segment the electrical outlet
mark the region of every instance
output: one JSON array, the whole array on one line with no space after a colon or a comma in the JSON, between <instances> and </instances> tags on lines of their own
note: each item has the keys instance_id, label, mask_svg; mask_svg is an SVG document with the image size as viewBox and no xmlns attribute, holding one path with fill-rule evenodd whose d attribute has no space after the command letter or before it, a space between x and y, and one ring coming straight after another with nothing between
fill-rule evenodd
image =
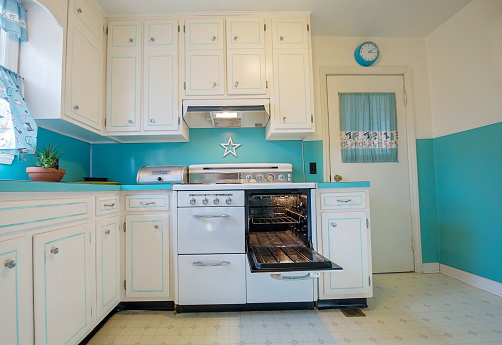
<instances>
[{"instance_id":1,"label":"electrical outlet","mask_svg":"<svg viewBox=\"0 0 502 345\"><path fill-rule=\"evenodd\" d=\"M310 174L317 174L317 167L315 162L310 162L309 164L310 170Z\"/></svg>"}]
</instances>

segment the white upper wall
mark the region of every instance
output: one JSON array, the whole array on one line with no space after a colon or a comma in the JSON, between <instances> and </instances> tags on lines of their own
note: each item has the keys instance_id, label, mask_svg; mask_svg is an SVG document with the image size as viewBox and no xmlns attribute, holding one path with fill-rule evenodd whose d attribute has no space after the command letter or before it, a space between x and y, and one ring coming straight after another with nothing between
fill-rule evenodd
<instances>
[{"instance_id":1,"label":"white upper wall","mask_svg":"<svg viewBox=\"0 0 502 345\"><path fill-rule=\"evenodd\" d=\"M316 119L316 132L306 140L322 140L321 118L320 67L358 67L362 69L369 69L373 67L360 67L354 59L354 50L361 43L368 40L374 41L380 47L380 57L373 66L378 67L412 67L412 76L416 134L417 138L432 138L432 128L428 72L424 38L353 37L312 36L312 43L314 94L314 107Z\"/></svg>"},{"instance_id":2,"label":"white upper wall","mask_svg":"<svg viewBox=\"0 0 502 345\"><path fill-rule=\"evenodd\" d=\"M502 121L502 0L475 0L432 33L425 39L429 69L431 108L434 137L446 135L467 130Z\"/></svg>"}]
</instances>

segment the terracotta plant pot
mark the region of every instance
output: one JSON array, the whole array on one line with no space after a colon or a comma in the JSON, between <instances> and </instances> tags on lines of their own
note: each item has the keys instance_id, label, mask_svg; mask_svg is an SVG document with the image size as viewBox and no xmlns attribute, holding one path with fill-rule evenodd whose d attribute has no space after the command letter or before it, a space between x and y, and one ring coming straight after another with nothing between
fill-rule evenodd
<instances>
[{"instance_id":1,"label":"terracotta plant pot","mask_svg":"<svg viewBox=\"0 0 502 345\"><path fill-rule=\"evenodd\" d=\"M60 170L52 168L36 167L26 167L26 171L32 181L58 182L62 179L66 172L65 168Z\"/></svg>"}]
</instances>

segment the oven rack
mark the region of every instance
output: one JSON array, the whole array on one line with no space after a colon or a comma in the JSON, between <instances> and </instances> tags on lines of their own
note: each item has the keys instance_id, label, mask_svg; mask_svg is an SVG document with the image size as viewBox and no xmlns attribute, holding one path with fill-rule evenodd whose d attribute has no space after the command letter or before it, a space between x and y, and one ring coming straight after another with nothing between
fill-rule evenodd
<instances>
[{"instance_id":1,"label":"oven rack","mask_svg":"<svg viewBox=\"0 0 502 345\"><path fill-rule=\"evenodd\" d=\"M281 224L298 224L300 220L294 219L294 218L283 213L271 213L267 214L262 214L255 216L251 216L251 223L257 225Z\"/></svg>"}]
</instances>

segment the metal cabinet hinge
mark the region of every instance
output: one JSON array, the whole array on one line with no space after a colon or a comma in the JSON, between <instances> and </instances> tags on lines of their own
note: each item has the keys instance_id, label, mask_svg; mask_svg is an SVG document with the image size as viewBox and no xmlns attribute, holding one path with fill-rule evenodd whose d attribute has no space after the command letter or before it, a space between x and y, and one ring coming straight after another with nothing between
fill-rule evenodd
<instances>
[{"instance_id":1,"label":"metal cabinet hinge","mask_svg":"<svg viewBox=\"0 0 502 345\"><path fill-rule=\"evenodd\" d=\"M181 122L181 118L179 117L178 117L178 124L179 126Z\"/></svg>"},{"instance_id":2,"label":"metal cabinet hinge","mask_svg":"<svg viewBox=\"0 0 502 345\"><path fill-rule=\"evenodd\" d=\"M126 224L124 221L123 226L123 231L126 232Z\"/></svg>"},{"instance_id":3,"label":"metal cabinet hinge","mask_svg":"<svg viewBox=\"0 0 502 345\"><path fill-rule=\"evenodd\" d=\"M309 24L307 24L307 31L309 31Z\"/></svg>"},{"instance_id":4,"label":"metal cabinet hinge","mask_svg":"<svg viewBox=\"0 0 502 345\"><path fill-rule=\"evenodd\" d=\"M106 35L108 35L108 27L106 27Z\"/></svg>"},{"instance_id":5,"label":"metal cabinet hinge","mask_svg":"<svg viewBox=\"0 0 502 345\"><path fill-rule=\"evenodd\" d=\"M311 115L311 123L314 123L314 115Z\"/></svg>"},{"instance_id":6,"label":"metal cabinet hinge","mask_svg":"<svg viewBox=\"0 0 502 345\"><path fill-rule=\"evenodd\" d=\"M268 81L266 81L266 87L268 90Z\"/></svg>"},{"instance_id":7,"label":"metal cabinet hinge","mask_svg":"<svg viewBox=\"0 0 502 345\"><path fill-rule=\"evenodd\" d=\"M369 276L368 279L369 286L371 286L371 276Z\"/></svg>"},{"instance_id":8,"label":"metal cabinet hinge","mask_svg":"<svg viewBox=\"0 0 502 345\"><path fill-rule=\"evenodd\" d=\"M178 25L178 32L180 32L180 25Z\"/></svg>"},{"instance_id":9,"label":"metal cabinet hinge","mask_svg":"<svg viewBox=\"0 0 502 345\"><path fill-rule=\"evenodd\" d=\"M266 24L264 24L264 31L266 31Z\"/></svg>"},{"instance_id":10,"label":"metal cabinet hinge","mask_svg":"<svg viewBox=\"0 0 502 345\"><path fill-rule=\"evenodd\" d=\"M107 122L106 117L104 120L104 125L106 128Z\"/></svg>"},{"instance_id":11,"label":"metal cabinet hinge","mask_svg":"<svg viewBox=\"0 0 502 345\"><path fill-rule=\"evenodd\" d=\"M124 280L124 290L126 290L126 280Z\"/></svg>"},{"instance_id":12,"label":"metal cabinet hinge","mask_svg":"<svg viewBox=\"0 0 502 345\"><path fill-rule=\"evenodd\" d=\"M184 90L186 90L186 82L184 82Z\"/></svg>"},{"instance_id":13,"label":"metal cabinet hinge","mask_svg":"<svg viewBox=\"0 0 502 345\"><path fill-rule=\"evenodd\" d=\"M403 99L404 105L407 105L407 95L405 91L403 94Z\"/></svg>"},{"instance_id":14,"label":"metal cabinet hinge","mask_svg":"<svg viewBox=\"0 0 502 345\"><path fill-rule=\"evenodd\" d=\"M89 243L92 243L92 235L90 231L89 234Z\"/></svg>"},{"instance_id":15,"label":"metal cabinet hinge","mask_svg":"<svg viewBox=\"0 0 502 345\"><path fill-rule=\"evenodd\" d=\"M183 25L183 32L185 32L185 25Z\"/></svg>"},{"instance_id":16,"label":"metal cabinet hinge","mask_svg":"<svg viewBox=\"0 0 502 345\"><path fill-rule=\"evenodd\" d=\"M369 219L366 219L366 227L369 228Z\"/></svg>"}]
</instances>

